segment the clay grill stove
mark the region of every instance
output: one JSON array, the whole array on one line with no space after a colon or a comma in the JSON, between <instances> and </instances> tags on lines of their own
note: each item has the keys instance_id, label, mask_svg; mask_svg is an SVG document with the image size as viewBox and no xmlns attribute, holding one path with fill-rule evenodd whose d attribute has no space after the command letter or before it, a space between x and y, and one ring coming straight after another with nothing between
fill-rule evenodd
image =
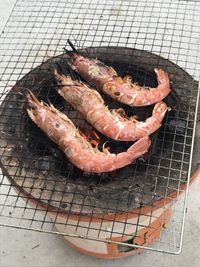
<instances>
[{"instance_id":1,"label":"clay grill stove","mask_svg":"<svg viewBox=\"0 0 200 267\"><path fill-rule=\"evenodd\" d=\"M128 1L49 1L17 1L1 35L0 65L1 79L1 88L0 129L1 133L0 144L1 166L3 174L1 180L0 225L60 234L64 240L80 251L97 257L112 258L124 257L137 252L142 248L177 254L181 250L188 186L199 174L198 169L195 172L198 155L195 155L192 165L192 158L198 103L198 66L199 38L198 15L200 7L199 3L194 1ZM63 54L62 48L66 46L68 37L74 40L75 44L83 53L95 57L115 67L121 75L130 74L140 85L153 86L157 84L153 71L154 67L161 67L169 73L172 92L165 100L173 110L168 113L161 129L152 135L153 144L150 152L143 158L136 161L130 166L109 174L91 174L81 172L64 159L62 154L29 119L26 113L26 104L23 95L24 88L30 88L39 98L51 102L65 113L87 134L91 127L68 105L56 94L56 86L52 73L55 63L59 63L65 71L69 71L66 64L67 55ZM109 108L123 107L129 115L136 114L141 120L150 115L152 108L131 109L112 101L108 97L103 96ZM101 143L108 141L113 152L122 151L131 144L125 143L116 143L101 136ZM191 170L193 174L190 180Z\"/></svg>"}]
</instances>

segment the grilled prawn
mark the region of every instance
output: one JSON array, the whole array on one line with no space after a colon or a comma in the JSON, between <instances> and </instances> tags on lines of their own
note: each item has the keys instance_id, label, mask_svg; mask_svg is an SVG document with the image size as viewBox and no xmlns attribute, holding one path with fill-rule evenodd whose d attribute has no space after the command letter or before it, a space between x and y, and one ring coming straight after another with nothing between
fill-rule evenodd
<instances>
[{"instance_id":1,"label":"grilled prawn","mask_svg":"<svg viewBox=\"0 0 200 267\"><path fill-rule=\"evenodd\" d=\"M69 45L72 47L73 51L68 52L71 58L69 64L72 68L74 70L80 74L86 81L95 86L114 99L125 104L132 106L145 106L153 104L159 102L165 98L170 92L170 87L168 75L164 70L160 69L154 69L157 76L158 86L154 88L142 87L137 84L132 82L131 78L128 75L123 78L119 77L116 71L111 67L106 66L105 64L95 59L91 59L83 56L79 54L70 41L68 41Z\"/></svg>"},{"instance_id":2,"label":"grilled prawn","mask_svg":"<svg viewBox=\"0 0 200 267\"><path fill-rule=\"evenodd\" d=\"M32 120L36 123L39 128L45 132L50 139L56 143L65 154L66 157L77 167L83 171L96 173L107 172L115 170L123 167L129 164L137 158L141 156L146 153L151 143L148 137L144 137L135 143L125 152L117 154L111 154L107 149L102 152L97 148L92 147L90 143L83 138L77 129L69 118L64 114L60 112L52 106L39 101L30 91L27 96L28 106L27 110L28 114Z\"/></svg>"},{"instance_id":3,"label":"grilled prawn","mask_svg":"<svg viewBox=\"0 0 200 267\"><path fill-rule=\"evenodd\" d=\"M122 109L114 109L110 111L106 106L100 94L95 90L89 87L85 84L81 82L73 80L68 76L60 75L55 69L54 75L57 82L59 86L59 90L58 92L66 101L72 105L75 110L79 111L88 122L100 132L105 135L113 139L123 141L132 141L137 140L145 136L149 135L158 129L161 125L163 119L168 108L164 102L160 102L155 105L152 116L143 122L139 122L133 118L127 119Z\"/></svg>"}]
</instances>

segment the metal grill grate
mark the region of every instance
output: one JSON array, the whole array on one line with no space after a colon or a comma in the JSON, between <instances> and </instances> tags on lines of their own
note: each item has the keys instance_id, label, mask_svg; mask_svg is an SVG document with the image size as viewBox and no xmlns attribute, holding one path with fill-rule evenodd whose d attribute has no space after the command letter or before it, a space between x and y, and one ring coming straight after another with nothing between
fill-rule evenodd
<instances>
[{"instance_id":1,"label":"metal grill grate","mask_svg":"<svg viewBox=\"0 0 200 267\"><path fill-rule=\"evenodd\" d=\"M190 173L198 99L198 86L200 63L200 46L199 16L200 6L199 1L174 1L170 0L160 1L103 1L38 1L18 0L1 34L0 62L1 116L1 133L0 146L1 160L4 166L1 181L0 224L15 227L55 233L71 236L79 236L89 239L107 242L117 242L119 250L124 250L119 246L140 247L172 253L178 253L181 248L188 185ZM160 131L155 135L153 152L144 162L138 161L129 167L111 175L87 175L76 170L69 164L66 172L62 159L56 160L50 156L48 148L41 140L34 138L34 134L38 134L36 127L31 126L24 109L24 102L16 92L20 87L31 87L41 98L48 99L69 114L76 124L82 122L74 111L54 96L52 82L49 71L53 62L62 62L65 58L62 54L68 38L74 41L77 47L115 67L122 74L129 73L135 80L144 85L154 85L156 81L153 72L154 67L163 67L169 74L172 88L177 93L180 103L176 103L173 95L165 99L174 109L168 115ZM32 134L30 147L32 151L25 151L23 145L27 140L18 134L23 121L27 133ZM147 246L157 231L163 232L154 246ZM140 233L144 227L149 227L154 234L145 235L145 242ZM165 231L166 218L170 208L172 212L170 226ZM152 224L160 217L160 225ZM112 102L105 98L108 104L112 106ZM141 109L137 115L145 114ZM59 170L57 174L53 165ZM55 154L58 151L53 147ZM175 203L170 207L171 201ZM28 161L30 166L25 166ZM12 89L17 81L17 85Z\"/></svg>"}]
</instances>

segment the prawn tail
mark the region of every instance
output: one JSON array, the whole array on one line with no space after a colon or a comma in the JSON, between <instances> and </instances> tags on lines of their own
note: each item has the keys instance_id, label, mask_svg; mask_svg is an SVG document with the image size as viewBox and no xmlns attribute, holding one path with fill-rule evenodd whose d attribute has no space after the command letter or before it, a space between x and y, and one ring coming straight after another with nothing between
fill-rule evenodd
<instances>
[{"instance_id":1,"label":"prawn tail","mask_svg":"<svg viewBox=\"0 0 200 267\"><path fill-rule=\"evenodd\" d=\"M155 118L161 123L164 118L165 115L168 110L170 110L170 109L165 103L161 101L162 102L157 103L154 107L153 112L153 114L152 114L154 118Z\"/></svg>"},{"instance_id":2,"label":"prawn tail","mask_svg":"<svg viewBox=\"0 0 200 267\"><path fill-rule=\"evenodd\" d=\"M163 71L165 70L155 68L155 70L154 70L157 76L158 83L161 84L166 84L169 88L169 77L167 73L168 72Z\"/></svg>"},{"instance_id":3,"label":"prawn tail","mask_svg":"<svg viewBox=\"0 0 200 267\"><path fill-rule=\"evenodd\" d=\"M125 152L120 153L116 155L117 161L116 159L115 169L117 169L125 166L132 163L133 161L147 153L149 148L151 144L149 137L144 137L140 139L135 143Z\"/></svg>"},{"instance_id":4,"label":"prawn tail","mask_svg":"<svg viewBox=\"0 0 200 267\"><path fill-rule=\"evenodd\" d=\"M147 136L144 137L138 140L135 144L130 147L127 151L129 154L134 154L134 157L137 158L146 153L148 150L151 144L151 141L149 137Z\"/></svg>"}]
</instances>

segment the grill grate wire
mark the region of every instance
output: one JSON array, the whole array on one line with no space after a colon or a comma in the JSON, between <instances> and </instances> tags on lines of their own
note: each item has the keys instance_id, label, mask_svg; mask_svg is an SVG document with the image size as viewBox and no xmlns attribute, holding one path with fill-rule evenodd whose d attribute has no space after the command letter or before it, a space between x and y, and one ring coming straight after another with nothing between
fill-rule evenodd
<instances>
[{"instance_id":1,"label":"grill grate wire","mask_svg":"<svg viewBox=\"0 0 200 267\"><path fill-rule=\"evenodd\" d=\"M141 74L143 84L149 83L148 76L152 71L153 66L157 65L165 69L169 72L173 87L182 98L183 105L176 110L176 117L184 119L186 131L182 134L178 133L178 126L171 132L168 127L173 117L169 113L155 144L159 146L159 155L154 154L144 163L136 162L133 173L133 177L129 180L126 172L120 174L118 187L122 187L127 181L127 192L131 187L131 182L134 183L135 196L139 195L139 203L128 202L127 198L133 196L127 194L125 199L118 192L113 195L112 184L106 184L103 177L98 177L92 182L93 176L82 177L73 180L68 177L66 182L56 180L46 172L43 176L43 180L50 182L49 187L38 193L41 188L37 178L40 177L40 167L30 174L30 172L19 174L20 166L16 166L14 160L14 153L3 167L7 168L14 164L14 171L11 175L29 195L15 192L14 188L7 179L5 173L1 176L0 213L0 224L13 227L54 233L71 236L81 236L88 239L110 242L112 237L121 236L125 238L131 237L127 230L129 226L135 229L135 238L140 229L145 226L152 227L151 223L163 212L168 208L168 199L173 200L172 217L169 227L165 230L160 226L162 234L153 246L143 246L147 249L177 254L181 248L186 205L187 201L187 190L183 190L182 184L188 189L195 127L199 92L198 87L200 54L199 39L200 41L199 20L200 5L198 1L191 1L153 0L150 4L148 0L132 1L91 1L85 0L67 1L37 1L17 0L1 34L0 61L0 95L1 113L3 102L12 87L27 73L53 57L60 56L63 52L63 47L67 47L68 37L72 40L79 49L85 49L88 54L98 55L106 59L109 53L109 64L113 65L122 58L134 58L136 63L133 68L132 61L126 65L126 71L132 73L134 67L134 79L140 79ZM49 219L49 211L39 203L47 201L43 194L45 190L49 192L48 197L52 201L46 205L50 208L54 206L65 210L65 220L59 221L60 213L54 211L54 216ZM102 188L106 189L103 199L88 202L88 198L93 199L94 195L80 190L81 186L87 189L91 186L100 193ZM9 147L3 143L6 120L1 123L1 159L7 155ZM155 213L157 202L148 202L153 196L153 200L165 199L164 203L159 212ZM12 120L18 123L19 117L16 109L12 106ZM143 173L143 184L137 184L141 166L145 166ZM32 84L35 89L38 85L27 76L25 83ZM137 216L137 220L131 222L127 219L130 214ZM17 103L11 99L5 109L9 111L11 105ZM141 247L136 244L118 243L124 246ZM46 157L47 147L41 151L40 157ZM117 215L122 212L126 213L122 222ZM150 206L150 211L147 215L143 209L146 205ZM76 220L72 220L70 215L77 211ZM93 222L94 217L99 220L98 228ZM22 153L20 157L24 161L28 154ZM32 203L36 195L41 202ZM59 225L63 231L58 232L54 227ZM169 197L172 190L176 194L175 198ZM15 143L20 145L23 139L18 138ZM77 114L72 114L72 118L77 121ZM111 212L115 214L110 218L106 215ZM137 52L124 52L126 48ZM40 140L34 143L36 150ZM145 64L148 72L143 72ZM50 89L46 97L51 97ZM87 222L83 222L83 217L87 217ZM140 51L149 51L148 55ZM42 89L37 93L42 95ZM175 67L172 62L180 67ZM115 177L110 179L115 182ZM109 227L104 227L107 222ZM182 84L176 88L178 83ZM10 135L6 133L7 139Z\"/></svg>"}]
</instances>

